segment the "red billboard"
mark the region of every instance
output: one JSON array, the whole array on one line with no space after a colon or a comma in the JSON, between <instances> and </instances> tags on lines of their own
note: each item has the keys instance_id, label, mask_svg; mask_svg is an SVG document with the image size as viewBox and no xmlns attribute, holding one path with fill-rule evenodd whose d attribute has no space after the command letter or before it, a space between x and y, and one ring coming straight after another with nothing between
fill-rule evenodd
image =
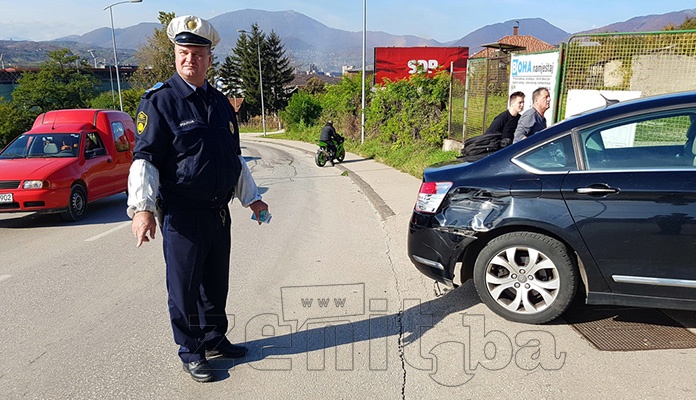
<instances>
[{"instance_id":1,"label":"red billboard","mask_svg":"<svg viewBox=\"0 0 696 400\"><path fill-rule=\"evenodd\" d=\"M467 63L469 51L468 47L376 47L374 51L375 69L375 82L379 84L384 82L384 78L394 81L407 78L420 70L432 74L441 70L450 71L450 63L453 63L454 69L457 76L465 77Z\"/></svg>"}]
</instances>

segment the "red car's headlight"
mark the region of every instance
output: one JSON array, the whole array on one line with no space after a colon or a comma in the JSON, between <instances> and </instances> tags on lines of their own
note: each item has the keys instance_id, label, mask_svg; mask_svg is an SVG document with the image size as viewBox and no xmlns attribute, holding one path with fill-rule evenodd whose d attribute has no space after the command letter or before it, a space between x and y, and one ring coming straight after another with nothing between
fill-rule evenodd
<instances>
[{"instance_id":1,"label":"red car's headlight","mask_svg":"<svg viewBox=\"0 0 696 400\"><path fill-rule=\"evenodd\" d=\"M49 186L48 181L36 180L26 180L28 181L24 181L23 188L26 189L40 189L45 188Z\"/></svg>"}]
</instances>

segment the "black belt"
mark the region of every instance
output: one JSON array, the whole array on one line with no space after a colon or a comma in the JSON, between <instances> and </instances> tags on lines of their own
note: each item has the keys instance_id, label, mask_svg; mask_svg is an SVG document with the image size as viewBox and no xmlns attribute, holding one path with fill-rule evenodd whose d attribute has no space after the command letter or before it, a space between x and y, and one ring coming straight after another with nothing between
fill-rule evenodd
<instances>
[{"instance_id":1,"label":"black belt","mask_svg":"<svg viewBox=\"0 0 696 400\"><path fill-rule=\"evenodd\" d=\"M158 197L157 200L158 207L164 208L169 205L173 206L206 209L216 209L226 207L234 196L234 190L228 199L225 199L221 201L217 200L214 201L181 197L172 195L165 197L167 198Z\"/></svg>"}]
</instances>

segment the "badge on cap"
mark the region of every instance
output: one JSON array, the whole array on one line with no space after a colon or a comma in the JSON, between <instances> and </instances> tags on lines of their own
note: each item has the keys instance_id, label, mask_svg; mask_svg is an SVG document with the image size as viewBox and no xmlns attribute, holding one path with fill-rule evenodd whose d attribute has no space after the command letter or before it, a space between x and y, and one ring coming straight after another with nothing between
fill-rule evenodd
<instances>
[{"instance_id":1,"label":"badge on cap","mask_svg":"<svg viewBox=\"0 0 696 400\"><path fill-rule=\"evenodd\" d=\"M220 38L217 32L211 24L207 21L195 16L189 15L172 19L167 28L167 34L170 40L175 44L186 46L209 46L213 48L219 43Z\"/></svg>"}]
</instances>

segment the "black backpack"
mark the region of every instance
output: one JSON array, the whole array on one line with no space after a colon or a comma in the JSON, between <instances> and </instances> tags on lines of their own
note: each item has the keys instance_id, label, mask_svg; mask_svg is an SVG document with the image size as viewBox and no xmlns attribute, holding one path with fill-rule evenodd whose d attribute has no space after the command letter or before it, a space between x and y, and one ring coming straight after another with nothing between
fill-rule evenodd
<instances>
[{"instance_id":1,"label":"black backpack","mask_svg":"<svg viewBox=\"0 0 696 400\"><path fill-rule=\"evenodd\" d=\"M473 162L482 158L502 148L501 147L502 133L488 133L482 135L466 139L460 155L458 158L461 158L465 161Z\"/></svg>"}]
</instances>

